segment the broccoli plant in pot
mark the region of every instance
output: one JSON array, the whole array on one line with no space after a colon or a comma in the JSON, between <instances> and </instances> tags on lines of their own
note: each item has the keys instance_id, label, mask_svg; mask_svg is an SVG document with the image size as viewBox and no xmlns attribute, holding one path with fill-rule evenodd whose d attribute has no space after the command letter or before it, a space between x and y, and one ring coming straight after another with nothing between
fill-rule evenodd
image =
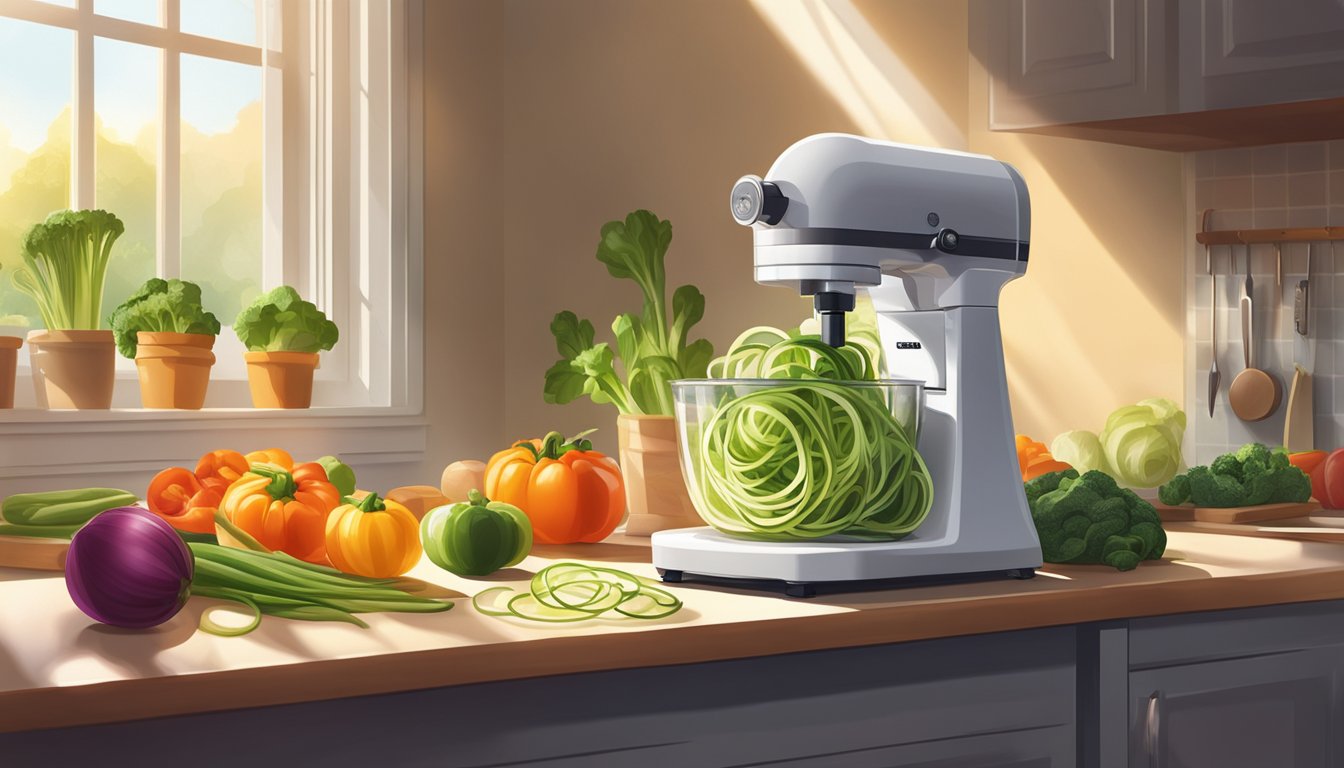
<instances>
[{"instance_id":1,"label":"broccoli plant in pot","mask_svg":"<svg viewBox=\"0 0 1344 768\"><path fill-rule=\"evenodd\" d=\"M14 329L22 333L27 327L26 317L15 315L0 316L0 409L13 409L18 352L23 343L23 337L12 334L10 326L18 326Z\"/></svg>"},{"instance_id":2,"label":"broccoli plant in pot","mask_svg":"<svg viewBox=\"0 0 1344 768\"><path fill-rule=\"evenodd\" d=\"M294 288L282 286L261 296L240 312L233 326L238 337L248 350L245 354L250 389L254 406L260 408L307 408L311 403L313 375L319 361L318 352L332 349L339 339L338 327L313 303L303 300Z\"/></svg>"},{"instance_id":3,"label":"broccoli plant in pot","mask_svg":"<svg viewBox=\"0 0 1344 768\"><path fill-rule=\"evenodd\" d=\"M616 344L595 343L594 325L565 310L556 315L550 326L561 358L546 373L544 396L547 403L564 404L587 394L594 402L615 404L620 413L617 421L620 461L625 480L628 510L627 533L646 536L658 530L701 525L684 482L678 453L671 380L704 377L714 349L704 338L688 344L688 332L704 315L704 297L694 285L677 287L668 306L664 260L672 238L672 224L645 210L636 210L623 219L602 226L596 257L613 277L634 280L643 294L643 313L618 315L611 325Z\"/></svg>"},{"instance_id":4,"label":"broccoli plant in pot","mask_svg":"<svg viewBox=\"0 0 1344 768\"><path fill-rule=\"evenodd\" d=\"M38 403L43 407L57 409L105 409L111 406L114 382L115 347L112 332L101 328L103 287L113 244L124 231L124 225L114 214L101 210L67 210L54 213L28 231L22 245L23 263L11 279L16 288L34 299L46 328L28 333Z\"/></svg>"},{"instance_id":5,"label":"broccoli plant in pot","mask_svg":"<svg viewBox=\"0 0 1344 768\"><path fill-rule=\"evenodd\" d=\"M125 357L135 360L139 374L142 404L147 408L199 409L203 406L215 357L212 349L221 327L216 317L202 307L200 287L194 283L175 279L167 280L152 278L117 308L110 319L118 350Z\"/></svg>"}]
</instances>

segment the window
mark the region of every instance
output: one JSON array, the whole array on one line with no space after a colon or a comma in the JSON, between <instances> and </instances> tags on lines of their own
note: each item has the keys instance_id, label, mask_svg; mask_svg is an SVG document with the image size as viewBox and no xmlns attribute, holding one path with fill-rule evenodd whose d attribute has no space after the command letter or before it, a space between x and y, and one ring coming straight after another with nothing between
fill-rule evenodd
<instances>
[{"instance_id":1,"label":"window","mask_svg":"<svg viewBox=\"0 0 1344 768\"><path fill-rule=\"evenodd\" d=\"M407 130L405 49L392 40L396 25L405 36L405 2L327 3L256 0L0 0L0 325L41 327L34 305L9 283L24 231L54 209L99 207L113 211L127 224L108 273L104 315L152 274L200 282L208 306L227 327L240 308L265 289L289 282L334 317L343 331L343 342L323 359L317 403L329 405L406 405L403 382L374 380L376 348L405 321L381 315L369 292L404 289L406 263L385 271L369 261L406 251L404 224L381 191L406 185L408 163L394 132ZM240 347L227 328L218 342L212 406L247 406ZM121 360L126 386L118 386L118 406L138 405L132 361Z\"/></svg>"},{"instance_id":2,"label":"window","mask_svg":"<svg viewBox=\"0 0 1344 768\"><path fill-rule=\"evenodd\" d=\"M207 306L223 323L205 413L141 412L134 362L121 359L112 413L34 411L26 359L21 357L15 412L0 411L0 480L14 462L7 434L37 434L33 424L58 424L69 434L89 422L106 434L109 423L173 422L184 434L217 428L219 419L242 419L253 425L319 421L329 415L344 424L420 413L420 147L419 0L0 0L0 334L41 326L34 305L9 282L24 231L54 209L99 207L114 211L127 227L115 247L104 296L104 316L149 276L180 277L201 283ZM229 327L238 310L259 293L281 284L291 284L338 322L342 341L321 359L311 413L251 412L240 345Z\"/></svg>"}]
</instances>

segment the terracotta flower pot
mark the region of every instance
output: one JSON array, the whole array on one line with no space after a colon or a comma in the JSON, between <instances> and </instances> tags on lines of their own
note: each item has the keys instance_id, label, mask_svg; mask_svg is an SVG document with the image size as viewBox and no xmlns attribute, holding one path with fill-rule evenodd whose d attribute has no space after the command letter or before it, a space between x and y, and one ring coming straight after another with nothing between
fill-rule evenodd
<instances>
[{"instance_id":1,"label":"terracotta flower pot","mask_svg":"<svg viewBox=\"0 0 1344 768\"><path fill-rule=\"evenodd\" d=\"M625 483L629 514L626 525L626 533L634 535L649 535L659 530L699 526L705 524L695 510L683 477L677 445L677 431L674 416L649 416L620 414L617 421L620 462Z\"/></svg>"},{"instance_id":2,"label":"terracotta flower pot","mask_svg":"<svg viewBox=\"0 0 1344 768\"><path fill-rule=\"evenodd\" d=\"M107 409L111 407L115 369L115 343L112 330L35 330L28 334L37 401L41 407L52 409Z\"/></svg>"},{"instance_id":3,"label":"terracotta flower pot","mask_svg":"<svg viewBox=\"0 0 1344 768\"><path fill-rule=\"evenodd\" d=\"M250 389L254 407L261 408L308 408L311 403L314 372L318 365L318 353L249 351L245 355Z\"/></svg>"},{"instance_id":4,"label":"terracotta flower pot","mask_svg":"<svg viewBox=\"0 0 1344 768\"><path fill-rule=\"evenodd\" d=\"M215 356L211 350L216 340L215 335L160 332L139 332L137 336L137 349L135 359L139 375L142 405L146 408L163 409L199 409L203 406L208 386L211 367L215 361Z\"/></svg>"},{"instance_id":5,"label":"terracotta flower pot","mask_svg":"<svg viewBox=\"0 0 1344 768\"><path fill-rule=\"evenodd\" d=\"M23 338L10 336L0 336L0 409L13 409L18 351L23 343Z\"/></svg>"}]
</instances>

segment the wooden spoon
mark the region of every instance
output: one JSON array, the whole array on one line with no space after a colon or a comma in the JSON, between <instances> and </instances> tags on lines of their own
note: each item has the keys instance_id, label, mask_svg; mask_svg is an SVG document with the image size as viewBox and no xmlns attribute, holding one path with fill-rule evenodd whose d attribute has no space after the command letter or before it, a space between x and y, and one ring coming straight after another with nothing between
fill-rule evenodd
<instances>
[{"instance_id":1,"label":"wooden spoon","mask_svg":"<svg viewBox=\"0 0 1344 768\"><path fill-rule=\"evenodd\" d=\"M1253 315L1253 280L1251 275L1250 248L1246 245L1246 278L1240 299L1240 306L1245 367L1234 379L1229 389L1228 400L1235 415L1244 421L1253 422L1265 419L1278 409L1282 396L1282 388L1276 377L1255 366Z\"/></svg>"}]
</instances>

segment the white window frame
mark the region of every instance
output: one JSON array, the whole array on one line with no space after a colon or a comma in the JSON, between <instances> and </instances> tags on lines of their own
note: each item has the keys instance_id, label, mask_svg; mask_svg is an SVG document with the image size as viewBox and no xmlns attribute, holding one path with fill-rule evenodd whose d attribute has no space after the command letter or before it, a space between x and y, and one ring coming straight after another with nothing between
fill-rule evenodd
<instances>
[{"instance_id":1,"label":"white window frame","mask_svg":"<svg viewBox=\"0 0 1344 768\"><path fill-rule=\"evenodd\" d=\"M93 152L92 40L100 36L164 48L162 95L177 101L178 51L261 64L259 57L286 56L280 67L263 66L263 153L284 146L282 163L263 163L263 289L289 283L327 312L342 330L341 343L322 355L311 409L299 411L252 410L240 367L217 366L203 411L141 410L134 368L121 371L111 411L49 411L32 409L31 371L20 369L15 410L0 410L0 496L41 485L53 476L78 475L90 479L148 472L219 446L247 449L280 444L299 454L337 453L366 466L417 463L424 453L422 235L423 157L422 54L423 0L285 0L283 53L177 32L177 0L160 0L163 28L93 14L93 0L78 0L74 9L28 0L0 0L0 15L75 29L77 86L72 163L72 199L79 208L93 205ZM159 271L174 276L179 246L177 180L164 161L177 163L179 119L162 119L159 166ZM241 355L241 347L226 326L216 347L217 356ZM283 113L272 106L279 90L300 97L283 99ZM176 103L164 105L164 117L177 115Z\"/></svg>"}]
</instances>

